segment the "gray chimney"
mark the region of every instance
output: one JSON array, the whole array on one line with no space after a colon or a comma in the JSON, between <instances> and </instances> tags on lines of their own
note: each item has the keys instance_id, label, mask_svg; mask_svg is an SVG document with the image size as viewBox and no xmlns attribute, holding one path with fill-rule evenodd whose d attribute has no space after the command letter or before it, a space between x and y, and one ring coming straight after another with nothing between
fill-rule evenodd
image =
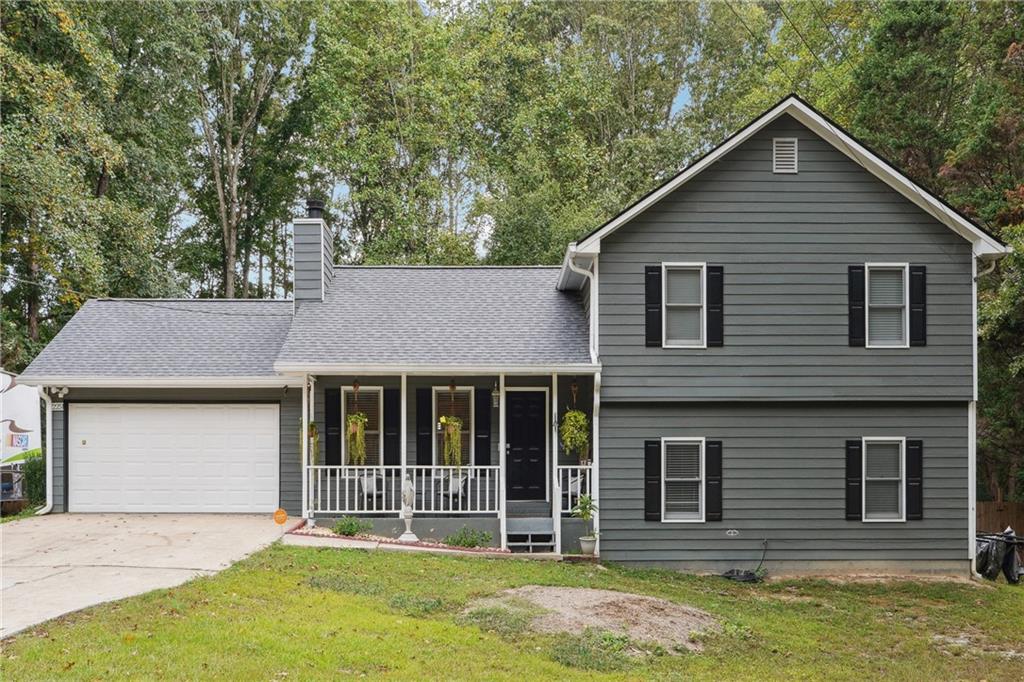
<instances>
[{"instance_id":1,"label":"gray chimney","mask_svg":"<svg viewBox=\"0 0 1024 682\"><path fill-rule=\"evenodd\" d=\"M296 302L311 301L322 301L333 275L333 236L323 219L324 201L311 198L307 200L307 217L294 220L293 224L294 298Z\"/></svg>"}]
</instances>

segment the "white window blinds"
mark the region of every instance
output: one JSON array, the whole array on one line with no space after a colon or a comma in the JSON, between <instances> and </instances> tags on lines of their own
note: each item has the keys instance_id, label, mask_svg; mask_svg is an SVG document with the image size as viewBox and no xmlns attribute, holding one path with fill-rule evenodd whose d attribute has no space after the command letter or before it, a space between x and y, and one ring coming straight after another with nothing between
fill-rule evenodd
<instances>
[{"instance_id":1,"label":"white window blinds","mask_svg":"<svg viewBox=\"0 0 1024 682\"><path fill-rule=\"evenodd\" d=\"M905 267L901 266L891 267L881 267L867 266L867 294L868 346L906 346L907 323Z\"/></svg>"},{"instance_id":2,"label":"white window blinds","mask_svg":"<svg viewBox=\"0 0 1024 682\"><path fill-rule=\"evenodd\" d=\"M666 265L664 271L664 341L666 346L702 346L704 342L704 311L705 287L703 266L674 266Z\"/></svg>"},{"instance_id":3,"label":"white window blinds","mask_svg":"<svg viewBox=\"0 0 1024 682\"><path fill-rule=\"evenodd\" d=\"M663 519L668 520L701 520L702 512L703 442L693 440L664 440L663 445Z\"/></svg>"}]
</instances>

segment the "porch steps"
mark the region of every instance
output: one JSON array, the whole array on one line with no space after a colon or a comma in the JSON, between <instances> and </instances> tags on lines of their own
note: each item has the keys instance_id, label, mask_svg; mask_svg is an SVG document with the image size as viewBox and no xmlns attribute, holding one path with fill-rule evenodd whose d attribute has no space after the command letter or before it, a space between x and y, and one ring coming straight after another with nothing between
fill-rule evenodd
<instances>
[{"instance_id":1,"label":"porch steps","mask_svg":"<svg viewBox=\"0 0 1024 682\"><path fill-rule=\"evenodd\" d=\"M551 517L509 517L506 522L507 542L508 547L512 552L527 553L549 553L554 551L554 536L553 521Z\"/></svg>"},{"instance_id":2,"label":"porch steps","mask_svg":"<svg viewBox=\"0 0 1024 682\"><path fill-rule=\"evenodd\" d=\"M538 518L546 515L550 516L552 511L550 502L543 500L509 500L507 503L508 515L510 518L515 517L527 517Z\"/></svg>"}]
</instances>

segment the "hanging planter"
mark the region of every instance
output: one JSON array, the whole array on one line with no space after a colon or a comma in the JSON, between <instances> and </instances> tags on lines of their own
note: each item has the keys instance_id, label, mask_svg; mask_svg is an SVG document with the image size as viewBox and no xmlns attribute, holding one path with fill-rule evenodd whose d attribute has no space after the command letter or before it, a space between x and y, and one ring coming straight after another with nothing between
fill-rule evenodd
<instances>
[{"instance_id":1,"label":"hanging planter","mask_svg":"<svg viewBox=\"0 0 1024 682\"><path fill-rule=\"evenodd\" d=\"M308 426L308 434L310 449L310 461L311 465L317 466L320 449L320 440L318 428L316 422L310 422Z\"/></svg>"},{"instance_id":2,"label":"hanging planter","mask_svg":"<svg viewBox=\"0 0 1024 682\"><path fill-rule=\"evenodd\" d=\"M367 415L362 412L356 412L346 416L346 444L349 464L357 466L365 465L366 459L365 426L368 420Z\"/></svg>"},{"instance_id":3,"label":"hanging planter","mask_svg":"<svg viewBox=\"0 0 1024 682\"><path fill-rule=\"evenodd\" d=\"M576 457L581 464L586 464L589 460L590 425L586 414L579 410L573 409L566 411L563 415L560 426L560 438L562 446L567 455Z\"/></svg>"},{"instance_id":4,"label":"hanging planter","mask_svg":"<svg viewBox=\"0 0 1024 682\"><path fill-rule=\"evenodd\" d=\"M461 467L462 462L461 451L461 439L462 421L460 418L452 416L443 416L440 418L443 440L443 461L445 466Z\"/></svg>"}]
</instances>

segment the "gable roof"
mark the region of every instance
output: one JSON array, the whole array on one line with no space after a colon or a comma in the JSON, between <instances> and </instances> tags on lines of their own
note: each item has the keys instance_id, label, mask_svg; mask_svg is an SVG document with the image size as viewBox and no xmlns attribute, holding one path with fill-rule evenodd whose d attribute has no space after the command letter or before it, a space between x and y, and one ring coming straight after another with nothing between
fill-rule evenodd
<instances>
[{"instance_id":1,"label":"gable roof","mask_svg":"<svg viewBox=\"0 0 1024 682\"><path fill-rule=\"evenodd\" d=\"M220 385L283 385L288 382L274 372L273 363L286 335L292 316L292 301L203 299L183 300L149 299L94 299L86 302L18 378L21 383L86 386L147 384L152 385L198 385L213 381Z\"/></svg>"},{"instance_id":2,"label":"gable roof","mask_svg":"<svg viewBox=\"0 0 1024 682\"><path fill-rule=\"evenodd\" d=\"M442 367L465 372L480 370L547 368L591 368L588 319L577 294L556 290L558 267L336 266L324 300L298 303L294 320L274 367L280 372L309 372L364 373L377 369L384 371L422 371Z\"/></svg>"},{"instance_id":3,"label":"gable roof","mask_svg":"<svg viewBox=\"0 0 1024 682\"><path fill-rule=\"evenodd\" d=\"M973 244L975 255L999 257L1011 250L998 239L971 221L943 200L916 184L890 163L869 149L836 123L796 95L789 95L777 104L665 183L639 199L619 214L567 249L567 260L570 254L595 254L600 252L600 241L700 173L720 158L737 147L767 125L781 116L788 114L933 217ZM573 277L564 264L559 283L562 288L570 288L565 283Z\"/></svg>"}]
</instances>

